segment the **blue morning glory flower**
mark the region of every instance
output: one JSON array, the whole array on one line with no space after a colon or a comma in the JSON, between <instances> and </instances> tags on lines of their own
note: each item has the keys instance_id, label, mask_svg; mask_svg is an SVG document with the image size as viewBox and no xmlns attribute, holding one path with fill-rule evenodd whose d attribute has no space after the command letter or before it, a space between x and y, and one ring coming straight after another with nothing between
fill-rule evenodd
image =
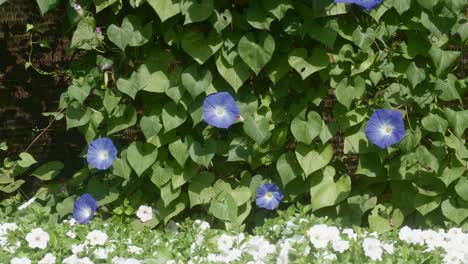
<instances>
[{"instance_id":1,"label":"blue morning glory flower","mask_svg":"<svg viewBox=\"0 0 468 264\"><path fill-rule=\"evenodd\" d=\"M236 119L240 117L240 112L238 107L233 97L227 92L220 92L209 95L205 98L203 106L203 118L209 125L220 128L227 128L233 124Z\"/></svg>"},{"instance_id":2,"label":"blue morning glory flower","mask_svg":"<svg viewBox=\"0 0 468 264\"><path fill-rule=\"evenodd\" d=\"M82 195L75 201L73 211L73 217L78 223L85 224L89 222L93 216L98 207L96 200L95 200L90 194L86 193Z\"/></svg>"},{"instance_id":3,"label":"blue morning glory flower","mask_svg":"<svg viewBox=\"0 0 468 264\"><path fill-rule=\"evenodd\" d=\"M87 154L87 159L88 163L99 170L103 170L107 169L111 166L117 155L117 150L112 141L108 138L100 138L93 141L89 146Z\"/></svg>"},{"instance_id":4,"label":"blue morning glory flower","mask_svg":"<svg viewBox=\"0 0 468 264\"><path fill-rule=\"evenodd\" d=\"M272 210L276 208L284 197L281 191L277 185L273 183L265 183L267 184L263 184L257 189L256 198L256 202L257 206L270 210Z\"/></svg>"},{"instance_id":5,"label":"blue morning glory flower","mask_svg":"<svg viewBox=\"0 0 468 264\"><path fill-rule=\"evenodd\" d=\"M335 0L335 3L350 3L358 5L363 8L367 11L369 11L382 2L382 0Z\"/></svg>"},{"instance_id":6,"label":"blue morning glory flower","mask_svg":"<svg viewBox=\"0 0 468 264\"><path fill-rule=\"evenodd\" d=\"M388 148L388 147L401 141L405 134L405 128L403 119L402 115L399 111L387 109L377 109L371 116L367 124L365 131L366 135L370 141L382 149Z\"/></svg>"}]
</instances>

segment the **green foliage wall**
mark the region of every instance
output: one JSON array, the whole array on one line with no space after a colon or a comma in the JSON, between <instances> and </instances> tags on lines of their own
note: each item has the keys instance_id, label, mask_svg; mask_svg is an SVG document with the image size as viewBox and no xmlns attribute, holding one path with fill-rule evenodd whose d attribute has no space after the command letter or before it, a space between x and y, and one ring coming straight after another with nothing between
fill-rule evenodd
<instances>
[{"instance_id":1,"label":"green foliage wall","mask_svg":"<svg viewBox=\"0 0 468 264\"><path fill-rule=\"evenodd\" d=\"M102 205L118 214L132 214L134 206L143 203L157 206L165 223L174 217L204 212L234 227L264 217L265 212L255 206L255 190L263 182L276 182L285 193L281 208L297 201L308 204L316 214L343 217L348 223L369 225L380 232L398 227L403 223L462 225L468 216L468 151L466 147L466 129L468 125L466 66L462 60L468 34L464 0L387 0L368 13L359 7L320 0L128 0L76 1L83 8L77 12L69 5L67 16L76 25L70 48L88 50L87 54L71 67L74 78L61 99L61 107L66 107L67 129L79 129L88 142L105 135L118 142L119 155L111 170L101 173L85 167L70 179L78 190L94 193ZM407 130L404 140L389 149L381 150L368 141L363 130L369 117L376 108L397 109L403 113ZM202 103L207 94L227 90L237 100L243 120L226 130L210 127L202 120Z\"/></svg>"}]
</instances>

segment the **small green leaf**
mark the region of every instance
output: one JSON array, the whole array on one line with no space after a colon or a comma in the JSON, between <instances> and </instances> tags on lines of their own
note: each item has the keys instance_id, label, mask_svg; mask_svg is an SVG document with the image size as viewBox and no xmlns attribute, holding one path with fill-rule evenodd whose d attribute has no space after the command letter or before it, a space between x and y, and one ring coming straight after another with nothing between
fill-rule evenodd
<instances>
[{"instance_id":1,"label":"small green leaf","mask_svg":"<svg viewBox=\"0 0 468 264\"><path fill-rule=\"evenodd\" d=\"M211 201L209 210L212 215L221 220L229 221L232 222L236 220L238 212L238 208L236 202L233 197L229 194L225 194L222 201L217 200L219 199L214 199Z\"/></svg>"},{"instance_id":2,"label":"small green leaf","mask_svg":"<svg viewBox=\"0 0 468 264\"><path fill-rule=\"evenodd\" d=\"M408 67L405 73L413 88L414 88L420 83L425 80L426 76L425 72L423 69L419 69L413 61Z\"/></svg>"},{"instance_id":3,"label":"small green leaf","mask_svg":"<svg viewBox=\"0 0 468 264\"><path fill-rule=\"evenodd\" d=\"M195 65L191 65L182 73L181 78L182 83L187 91L189 92L193 99L194 99L199 95L205 92L210 86L212 81L212 77L211 73L208 69L204 69L199 71Z\"/></svg>"},{"instance_id":4,"label":"small green leaf","mask_svg":"<svg viewBox=\"0 0 468 264\"><path fill-rule=\"evenodd\" d=\"M255 118L248 116L244 119L243 128L244 132L258 144L261 145L267 141L271 136L271 133L269 129L269 121L266 117L260 116L256 116Z\"/></svg>"},{"instance_id":5,"label":"small green leaf","mask_svg":"<svg viewBox=\"0 0 468 264\"><path fill-rule=\"evenodd\" d=\"M189 148L189 154L192 160L199 164L204 166L204 167L208 168L209 165L216 152L217 147L216 146L216 141L210 138L205 142L204 146L200 143L190 138L186 139L190 147Z\"/></svg>"},{"instance_id":6,"label":"small green leaf","mask_svg":"<svg viewBox=\"0 0 468 264\"><path fill-rule=\"evenodd\" d=\"M443 201L441 205L442 212L445 217L450 220L459 225L468 217L468 202L464 202L463 200L454 198L454 196Z\"/></svg>"},{"instance_id":7,"label":"small green leaf","mask_svg":"<svg viewBox=\"0 0 468 264\"><path fill-rule=\"evenodd\" d=\"M150 115L152 116L143 116L140 121L140 126L141 130L145 137L147 141L148 142L154 139L159 133L163 127L158 116L154 115Z\"/></svg>"},{"instance_id":8,"label":"small green leaf","mask_svg":"<svg viewBox=\"0 0 468 264\"><path fill-rule=\"evenodd\" d=\"M186 112L181 105L177 105L177 104L173 102L168 102L164 107L162 113L162 118L164 126L164 132L166 133L178 127L184 123L186 119Z\"/></svg>"},{"instance_id":9,"label":"small green leaf","mask_svg":"<svg viewBox=\"0 0 468 264\"><path fill-rule=\"evenodd\" d=\"M280 176L282 183L284 187L289 183L295 179L297 178L301 178L301 179L305 178L305 176L293 152L288 152L280 156L276 164L276 168Z\"/></svg>"},{"instance_id":10,"label":"small green leaf","mask_svg":"<svg viewBox=\"0 0 468 264\"><path fill-rule=\"evenodd\" d=\"M436 114L429 113L429 115L423 118L421 122L423 127L427 130L433 132L437 132L443 134L445 134L448 126L448 122L444 119L443 118Z\"/></svg>"},{"instance_id":11,"label":"small green leaf","mask_svg":"<svg viewBox=\"0 0 468 264\"><path fill-rule=\"evenodd\" d=\"M136 109L131 105L119 105L114 112L113 115L110 116L107 121L107 135L109 135L125 129L132 126L136 124L137 120L137 116Z\"/></svg>"},{"instance_id":12,"label":"small green leaf","mask_svg":"<svg viewBox=\"0 0 468 264\"><path fill-rule=\"evenodd\" d=\"M211 185L214 181L214 175L209 172L202 172L191 180L188 191L190 202L190 207L201 204L208 204L216 195Z\"/></svg>"},{"instance_id":13,"label":"small green leaf","mask_svg":"<svg viewBox=\"0 0 468 264\"><path fill-rule=\"evenodd\" d=\"M213 27L219 35L232 21L232 15L229 9L225 9L223 13L221 13L216 10L214 10L214 16L213 14L210 20L213 26Z\"/></svg>"},{"instance_id":14,"label":"small green leaf","mask_svg":"<svg viewBox=\"0 0 468 264\"><path fill-rule=\"evenodd\" d=\"M374 43L376 36L375 31L371 28L367 28L365 32L362 32L360 28L358 28L353 32L352 36L353 42L360 48L364 50L365 50L369 49L372 44Z\"/></svg>"},{"instance_id":15,"label":"small green leaf","mask_svg":"<svg viewBox=\"0 0 468 264\"><path fill-rule=\"evenodd\" d=\"M182 13L185 17L185 20L184 24L187 24L196 22L200 22L209 18L214 10L214 0L181 0L180 5L180 9Z\"/></svg>"},{"instance_id":16,"label":"small green leaf","mask_svg":"<svg viewBox=\"0 0 468 264\"><path fill-rule=\"evenodd\" d=\"M348 197L351 190L351 180L348 175L344 175L336 182L334 182L333 177L334 176L330 177L324 174L325 175L315 175L311 180L311 190L310 188L311 202L312 210L316 210L337 204L342 201Z\"/></svg>"},{"instance_id":17,"label":"small green leaf","mask_svg":"<svg viewBox=\"0 0 468 264\"><path fill-rule=\"evenodd\" d=\"M461 54L461 52L457 51L445 51L434 46L429 50L429 54L433 62L436 67L436 73L437 77L439 77L443 75L448 69L458 58Z\"/></svg>"},{"instance_id":18,"label":"small green leaf","mask_svg":"<svg viewBox=\"0 0 468 264\"><path fill-rule=\"evenodd\" d=\"M44 181L47 181L52 179L56 177L64 167L64 163L57 161L51 161L53 162L49 162L42 165L31 174L32 175Z\"/></svg>"},{"instance_id":19,"label":"small green leaf","mask_svg":"<svg viewBox=\"0 0 468 264\"><path fill-rule=\"evenodd\" d=\"M329 58L327 53L325 49L320 48L316 48L312 49L310 59L307 54L307 50L303 48L297 48L290 53L288 57L288 61L289 65L295 69L301 76L303 80L312 74L326 68L329 64Z\"/></svg>"},{"instance_id":20,"label":"small green leaf","mask_svg":"<svg viewBox=\"0 0 468 264\"><path fill-rule=\"evenodd\" d=\"M372 211L368 218L370 229L380 234L395 229L399 227L403 224L404 219L404 215L402 211L398 208L394 208L391 206L387 207L379 203Z\"/></svg>"},{"instance_id":21,"label":"small green leaf","mask_svg":"<svg viewBox=\"0 0 468 264\"><path fill-rule=\"evenodd\" d=\"M252 33L248 33L241 38L238 44L238 51L240 56L245 63L258 75L262 68L269 62L273 55L275 48L275 40L269 33L261 31L256 34Z\"/></svg>"},{"instance_id":22,"label":"small green leaf","mask_svg":"<svg viewBox=\"0 0 468 264\"><path fill-rule=\"evenodd\" d=\"M87 50L91 50L95 48L99 45L100 41L95 31L96 27L96 23L94 17L90 16L87 16L80 20L75 30L71 41L70 48L77 48Z\"/></svg>"},{"instance_id":23,"label":"small green leaf","mask_svg":"<svg viewBox=\"0 0 468 264\"><path fill-rule=\"evenodd\" d=\"M59 1L60 0L36 0L37 5L38 4L41 14L43 15L48 12L48 11L53 9L58 5Z\"/></svg>"},{"instance_id":24,"label":"small green leaf","mask_svg":"<svg viewBox=\"0 0 468 264\"><path fill-rule=\"evenodd\" d=\"M161 20L163 22L172 17L180 13L180 0L147 0L147 1L155 11Z\"/></svg>"},{"instance_id":25,"label":"small green leaf","mask_svg":"<svg viewBox=\"0 0 468 264\"><path fill-rule=\"evenodd\" d=\"M455 186L456 193L464 200L468 202L468 179L465 177L461 177Z\"/></svg>"},{"instance_id":26,"label":"small green leaf","mask_svg":"<svg viewBox=\"0 0 468 264\"><path fill-rule=\"evenodd\" d=\"M136 16L132 15L128 15L123 19L121 27L117 27L116 25L112 24L108 27L107 32L108 37L110 41L117 45L123 52L127 46L133 47L141 46L147 43L153 34L153 30L152 23L150 22L143 26L143 22L141 17Z\"/></svg>"},{"instance_id":27,"label":"small green leaf","mask_svg":"<svg viewBox=\"0 0 468 264\"><path fill-rule=\"evenodd\" d=\"M216 59L216 63L217 69L219 73L229 84L236 92L250 76L250 72L248 66L243 62L239 56L236 57L232 66L228 64L220 53Z\"/></svg>"},{"instance_id":28,"label":"small green leaf","mask_svg":"<svg viewBox=\"0 0 468 264\"><path fill-rule=\"evenodd\" d=\"M218 36L214 30L210 32L206 39L201 32L190 31L184 33L182 40L182 49L192 57L195 61L201 65L218 51L222 46L223 41L219 34Z\"/></svg>"},{"instance_id":29,"label":"small green leaf","mask_svg":"<svg viewBox=\"0 0 468 264\"><path fill-rule=\"evenodd\" d=\"M453 111L453 110L449 108L445 108L444 111L445 117L453 131L453 132L457 137L461 139L464 133L465 129L467 129L468 127L468 110L460 111Z\"/></svg>"},{"instance_id":30,"label":"small green leaf","mask_svg":"<svg viewBox=\"0 0 468 264\"><path fill-rule=\"evenodd\" d=\"M299 116L294 118L291 124L291 131L296 140L303 143L307 144L311 144L314 139L321 133L322 129L322 124L323 122L321 117L316 111L310 111L307 116L307 120L305 120Z\"/></svg>"},{"instance_id":31,"label":"small green leaf","mask_svg":"<svg viewBox=\"0 0 468 264\"><path fill-rule=\"evenodd\" d=\"M439 196L426 196L422 194L417 193L414 198L414 206L416 210L424 216L436 209L440 206L441 202L441 197Z\"/></svg>"},{"instance_id":32,"label":"small green leaf","mask_svg":"<svg viewBox=\"0 0 468 264\"><path fill-rule=\"evenodd\" d=\"M304 172L307 177L314 172L324 167L331 161L333 154L333 150L332 145L328 144L320 147L309 146L302 144L297 144L295 152L297 159Z\"/></svg>"},{"instance_id":33,"label":"small green leaf","mask_svg":"<svg viewBox=\"0 0 468 264\"><path fill-rule=\"evenodd\" d=\"M184 167L186 161L189 156L189 147L187 143L188 142L184 142L180 139L170 144L169 145L168 147L171 154L176 160L181 167Z\"/></svg>"},{"instance_id":34,"label":"small green leaf","mask_svg":"<svg viewBox=\"0 0 468 264\"><path fill-rule=\"evenodd\" d=\"M395 8L400 15L404 13L405 12L410 9L411 5L411 1L405 0L393 0L392 4L393 8Z\"/></svg>"},{"instance_id":35,"label":"small green leaf","mask_svg":"<svg viewBox=\"0 0 468 264\"><path fill-rule=\"evenodd\" d=\"M358 167L356 173L357 174L365 175L369 177L376 177L383 176L384 170L384 168L378 155L375 155L375 153L371 153L367 154L363 154L359 155L359 160Z\"/></svg>"},{"instance_id":36,"label":"small green leaf","mask_svg":"<svg viewBox=\"0 0 468 264\"><path fill-rule=\"evenodd\" d=\"M347 78L342 79L335 88L335 94L338 101L342 104L349 110L353 101L361 98L364 93L366 89L366 84L363 78L359 76L355 76L350 80Z\"/></svg>"},{"instance_id":37,"label":"small green leaf","mask_svg":"<svg viewBox=\"0 0 468 264\"><path fill-rule=\"evenodd\" d=\"M138 176L141 176L156 160L158 152L156 146L149 143L144 143L136 141L129 146L127 150L127 160Z\"/></svg>"},{"instance_id":38,"label":"small green leaf","mask_svg":"<svg viewBox=\"0 0 468 264\"><path fill-rule=\"evenodd\" d=\"M20 160L18 160L18 165L23 168L28 168L32 165L38 162L33 158L33 156L26 152L23 152L19 154Z\"/></svg>"}]
</instances>

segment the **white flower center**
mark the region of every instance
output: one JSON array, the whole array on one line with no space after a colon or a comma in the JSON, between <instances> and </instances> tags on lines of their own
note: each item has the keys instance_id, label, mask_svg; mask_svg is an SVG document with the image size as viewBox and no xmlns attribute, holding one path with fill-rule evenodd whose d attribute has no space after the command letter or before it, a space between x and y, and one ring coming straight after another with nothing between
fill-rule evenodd
<instances>
[{"instance_id":1,"label":"white flower center","mask_svg":"<svg viewBox=\"0 0 468 264\"><path fill-rule=\"evenodd\" d=\"M391 125L385 124L383 126L382 124L381 130L382 134L387 135L391 135L393 130L393 127Z\"/></svg>"},{"instance_id":2,"label":"white flower center","mask_svg":"<svg viewBox=\"0 0 468 264\"><path fill-rule=\"evenodd\" d=\"M83 210L83 215L86 219L87 218L91 215L92 212L90 208L87 208Z\"/></svg>"},{"instance_id":3,"label":"white flower center","mask_svg":"<svg viewBox=\"0 0 468 264\"><path fill-rule=\"evenodd\" d=\"M106 160L107 159L109 155L107 151L100 151L98 155L98 159L102 160Z\"/></svg>"},{"instance_id":4,"label":"white flower center","mask_svg":"<svg viewBox=\"0 0 468 264\"><path fill-rule=\"evenodd\" d=\"M216 115L221 116L223 116L225 113L225 109L223 107L219 106L218 105L215 109L215 111Z\"/></svg>"},{"instance_id":5,"label":"white flower center","mask_svg":"<svg viewBox=\"0 0 468 264\"><path fill-rule=\"evenodd\" d=\"M265 198L269 200L271 200L273 197L273 193L272 192L268 192L265 194Z\"/></svg>"}]
</instances>

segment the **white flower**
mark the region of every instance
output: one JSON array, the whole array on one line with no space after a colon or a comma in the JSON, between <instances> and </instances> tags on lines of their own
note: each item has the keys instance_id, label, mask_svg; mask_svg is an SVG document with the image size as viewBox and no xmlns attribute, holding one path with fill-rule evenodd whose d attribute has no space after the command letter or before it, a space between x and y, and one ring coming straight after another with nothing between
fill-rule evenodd
<instances>
[{"instance_id":1,"label":"white flower","mask_svg":"<svg viewBox=\"0 0 468 264\"><path fill-rule=\"evenodd\" d=\"M249 241L243 244L243 249L245 249L245 252L252 256L255 261L262 261L266 258L268 254L275 252L275 246L268 241L264 238L260 236L252 236Z\"/></svg>"},{"instance_id":2,"label":"white flower","mask_svg":"<svg viewBox=\"0 0 468 264\"><path fill-rule=\"evenodd\" d=\"M464 259L464 255L462 252L454 251L449 251L444 257L444 263L447 264L460 264L465 263L463 259Z\"/></svg>"},{"instance_id":3,"label":"white flower","mask_svg":"<svg viewBox=\"0 0 468 264\"><path fill-rule=\"evenodd\" d=\"M380 241L375 238L371 237L369 238L365 238L363 241L362 246L364 250L365 255L371 259L374 260L382 260L383 249L382 249Z\"/></svg>"},{"instance_id":4,"label":"white flower","mask_svg":"<svg viewBox=\"0 0 468 264\"><path fill-rule=\"evenodd\" d=\"M291 221L288 221L286 224L286 225L285 229L290 230L296 230L300 227L299 226L295 224Z\"/></svg>"},{"instance_id":5,"label":"white flower","mask_svg":"<svg viewBox=\"0 0 468 264\"><path fill-rule=\"evenodd\" d=\"M76 238L76 233L70 230L66 232L66 235L71 238L73 239Z\"/></svg>"},{"instance_id":6,"label":"white flower","mask_svg":"<svg viewBox=\"0 0 468 264\"><path fill-rule=\"evenodd\" d=\"M356 240L357 240L358 236L357 235L353 230L354 229L348 228L346 228L342 230L342 233L347 235L349 239Z\"/></svg>"},{"instance_id":7,"label":"white flower","mask_svg":"<svg viewBox=\"0 0 468 264\"><path fill-rule=\"evenodd\" d=\"M166 261L166 264L176 264L176 261L174 260L170 260Z\"/></svg>"},{"instance_id":8,"label":"white flower","mask_svg":"<svg viewBox=\"0 0 468 264\"><path fill-rule=\"evenodd\" d=\"M30 248L34 248L45 249L50 238L49 234L46 232L41 228L36 228L32 230L26 235L26 239Z\"/></svg>"},{"instance_id":9,"label":"white flower","mask_svg":"<svg viewBox=\"0 0 468 264\"><path fill-rule=\"evenodd\" d=\"M194 223L195 224L199 226L197 227L201 230L199 231L205 231L209 229L210 229L210 224L208 222L199 220L195 220Z\"/></svg>"},{"instance_id":10,"label":"white flower","mask_svg":"<svg viewBox=\"0 0 468 264\"><path fill-rule=\"evenodd\" d=\"M327 260L331 260L332 261L337 259L337 256L333 253L329 252L325 252L323 256L323 259Z\"/></svg>"},{"instance_id":11,"label":"white flower","mask_svg":"<svg viewBox=\"0 0 468 264\"><path fill-rule=\"evenodd\" d=\"M124 263L125 264L140 264L140 261L137 260L133 258L128 258L130 259L126 259Z\"/></svg>"},{"instance_id":12,"label":"white flower","mask_svg":"<svg viewBox=\"0 0 468 264\"><path fill-rule=\"evenodd\" d=\"M309 239L314 247L318 249L327 247L328 243L333 240L339 237L339 230L336 234L337 229L330 229L327 225L323 224L319 224L312 226L307 232Z\"/></svg>"},{"instance_id":13,"label":"white flower","mask_svg":"<svg viewBox=\"0 0 468 264\"><path fill-rule=\"evenodd\" d=\"M30 259L26 257L20 257L22 258L17 257L13 257L15 258L11 259L10 264L31 264L31 260Z\"/></svg>"},{"instance_id":14,"label":"white flower","mask_svg":"<svg viewBox=\"0 0 468 264\"><path fill-rule=\"evenodd\" d=\"M226 252L230 250L233 246L234 241L235 237L224 234L222 234L217 240L217 244L218 250L222 252Z\"/></svg>"},{"instance_id":15,"label":"white flower","mask_svg":"<svg viewBox=\"0 0 468 264\"><path fill-rule=\"evenodd\" d=\"M128 248L128 252L132 253L133 254L139 255L143 253L143 249L137 246L131 245Z\"/></svg>"},{"instance_id":16,"label":"white flower","mask_svg":"<svg viewBox=\"0 0 468 264\"><path fill-rule=\"evenodd\" d=\"M71 246L71 250L74 255L77 255L85 250L85 245L84 243L82 244L76 244Z\"/></svg>"},{"instance_id":17,"label":"white flower","mask_svg":"<svg viewBox=\"0 0 468 264\"><path fill-rule=\"evenodd\" d=\"M429 252L433 250L438 247L443 247L446 243L444 239L444 235L442 235L438 232L436 232L432 230L426 230L422 232L422 236L427 246L427 248L425 251L425 252Z\"/></svg>"},{"instance_id":18,"label":"white flower","mask_svg":"<svg viewBox=\"0 0 468 264\"><path fill-rule=\"evenodd\" d=\"M94 246L97 245L104 245L108 238L107 234L99 230L94 230L87 235L86 238L90 245Z\"/></svg>"},{"instance_id":19,"label":"white flower","mask_svg":"<svg viewBox=\"0 0 468 264\"><path fill-rule=\"evenodd\" d=\"M55 264L56 260L56 258L53 254L49 253L48 253L37 263L40 264Z\"/></svg>"},{"instance_id":20,"label":"white flower","mask_svg":"<svg viewBox=\"0 0 468 264\"><path fill-rule=\"evenodd\" d=\"M136 213L137 217L139 218L141 222L146 222L152 219L153 217L153 211L151 207L143 205L141 205L138 209Z\"/></svg>"},{"instance_id":21,"label":"white flower","mask_svg":"<svg viewBox=\"0 0 468 264\"><path fill-rule=\"evenodd\" d=\"M381 243L382 248L389 254L392 255L394 252L394 248L393 243Z\"/></svg>"},{"instance_id":22,"label":"white flower","mask_svg":"<svg viewBox=\"0 0 468 264\"><path fill-rule=\"evenodd\" d=\"M30 206L36 199L38 197L34 197L28 200L28 201L24 203L20 206L18 208L19 211L23 210Z\"/></svg>"},{"instance_id":23,"label":"white flower","mask_svg":"<svg viewBox=\"0 0 468 264\"><path fill-rule=\"evenodd\" d=\"M79 263L79 257L74 254L62 260L62 264L75 264Z\"/></svg>"},{"instance_id":24,"label":"white flower","mask_svg":"<svg viewBox=\"0 0 468 264\"><path fill-rule=\"evenodd\" d=\"M342 253L347 250L348 250L350 246L349 242L341 239L335 239L337 240L333 240L332 243L333 250L338 251L336 252Z\"/></svg>"},{"instance_id":25,"label":"white flower","mask_svg":"<svg viewBox=\"0 0 468 264\"><path fill-rule=\"evenodd\" d=\"M109 253L106 248L97 248L96 250L95 248L94 255L96 259L107 259L108 257L108 253Z\"/></svg>"}]
</instances>

